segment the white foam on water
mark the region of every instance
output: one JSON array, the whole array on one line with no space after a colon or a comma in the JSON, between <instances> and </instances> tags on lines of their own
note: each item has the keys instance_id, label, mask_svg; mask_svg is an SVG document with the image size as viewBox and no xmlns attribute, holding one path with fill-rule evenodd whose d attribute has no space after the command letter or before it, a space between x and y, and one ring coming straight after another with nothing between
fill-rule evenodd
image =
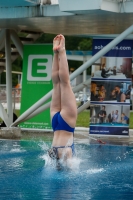
<instances>
[{"instance_id":1,"label":"white foam on water","mask_svg":"<svg viewBox=\"0 0 133 200\"><path fill-rule=\"evenodd\" d=\"M13 147L20 147L20 145L16 144L14 144Z\"/></svg>"},{"instance_id":2,"label":"white foam on water","mask_svg":"<svg viewBox=\"0 0 133 200\"><path fill-rule=\"evenodd\" d=\"M58 162L61 167L61 168L66 169L68 169L72 170L76 172L80 170L80 165L83 161L84 160L78 157L77 156L77 155L71 158L66 160L65 157L66 153L65 148L62 155L62 157ZM43 166L47 167L50 166L55 168L57 167L57 163L56 160L51 159L48 154L48 153L45 152L50 148L49 144L48 144L43 141L42 140L39 144L39 145L44 152L44 154L40 156L41 159L45 161L45 165ZM66 147L70 145L71 144L68 144L72 142L70 141L69 140L66 146Z\"/></svg>"},{"instance_id":3,"label":"white foam on water","mask_svg":"<svg viewBox=\"0 0 133 200\"><path fill-rule=\"evenodd\" d=\"M41 143L40 141L38 145L41 147L42 150L46 151L50 148L48 144L43 141L41 141Z\"/></svg>"},{"instance_id":4,"label":"white foam on water","mask_svg":"<svg viewBox=\"0 0 133 200\"><path fill-rule=\"evenodd\" d=\"M48 155L47 154L43 154L45 155L40 156L41 159L45 161L45 166L48 166L50 163L50 159Z\"/></svg>"},{"instance_id":5,"label":"white foam on water","mask_svg":"<svg viewBox=\"0 0 133 200\"><path fill-rule=\"evenodd\" d=\"M21 152L25 152L27 150L23 150L18 148L14 148L9 151L11 152L17 152L15 153Z\"/></svg>"},{"instance_id":6,"label":"white foam on water","mask_svg":"<svg viewBox=\"0 0 133 200\"><path fill-rule=\"evenodd\" d=\"M80 165L82 161L81 159L77 157L72 157L74 158L70 159L71 165L70 164L70 169L75 170L79 170L80 169Z\"/></svg>"},{"instance_id":7,"label":"white foam on water","mask_svg":"<svg viewBox=\"0 0 133 200\"><path fill-rule=\"evenodd\" d=\"M82 161L82 160L76 157L74 157L70 159L67 159L65 162L64 159L60 159L59 162L62 169L63 166L63 169L68 169L72 170L77 171L80 169L80 165ZM51 166L52 167L56 168L56 160L51 159L48 155L49 154L45 154L39 157L41 158L41 159L45 161L45 167Z\"/></svg>"},{"instance_id":8,"label":"white foam on water","mask_svg":"<svg viewBox=\"0 0 133 200\"><path fill-rule=\"evenodd\" d=\"M98 169L89 169L86 171L88 175L89 174L93 174L100 173L106 170L103 169L105 168L102 168Z\"/></svg>"},{"instance_id":9,"label":"white foam on water","mask_svg":"<svg viewBox=\"0 0 133 200\"><path fill-rule=\"evenodd\" d=\"M78 171L80 169L80 165L82 161L82 160L76 157L74 157L70 159L67 159L65 162L62 158L60 161L62 167L63 165L63 168L69 169L74 171Z\"/></svg>"}]
</instances>

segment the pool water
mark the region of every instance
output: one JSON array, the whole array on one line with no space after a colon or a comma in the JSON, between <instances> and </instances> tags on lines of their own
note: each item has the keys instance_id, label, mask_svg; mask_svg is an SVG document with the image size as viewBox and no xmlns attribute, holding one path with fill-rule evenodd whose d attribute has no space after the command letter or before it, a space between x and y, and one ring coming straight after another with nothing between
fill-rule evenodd
<instances>
[{"instance_id":1,"label":"pool water","mask_svg":"<svg viewBox=\"0 0 133 200\"><path fill-rule=\"evenodd\" d=\"M75 200L92 200L133 200L133 147L125 146L91 144L93 145L85 144L75 144L76 152L76 157L72 161L72 169L65 168L62 170L57 170L53 162L48 157L46 152L50 145L50 143L42 141L22 141L0 140L0 200L64 200Z\"/></svg>"}]
</instances>

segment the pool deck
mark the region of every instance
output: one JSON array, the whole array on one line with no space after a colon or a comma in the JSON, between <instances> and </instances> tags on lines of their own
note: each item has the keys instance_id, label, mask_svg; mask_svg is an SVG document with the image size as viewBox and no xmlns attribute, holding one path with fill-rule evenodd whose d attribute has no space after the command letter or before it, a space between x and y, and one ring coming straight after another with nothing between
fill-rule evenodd
<instances>
[{"instance_id":1,"label":"pool deck","mask_svg":"<svg viewBox=\"0 0 133 200\"><path fill-rule=\"evenodd\" d=\"M82 142L87 140L91 143L100 143L96 140L101 140L105 142L106 143L110 144L127 145L132 145L133 147L133 129L129 129L129 136L109 135L91 135L89 134L89 130L88 128L80 127L76 127L75 132L75 138L76 142L81 143L79 142L83 143Z\"/></svg>"},{"instance_id":2,"label":"pool deck","mask_svg":"<svg viewBox=\"0 0 133 200\"><path fill-rule=\"evenodd\" d=\"M129 134L130 132L129 136L118 136L98 135L89 135L89 128L81 127L76 127L75 130L74 135L74 139L75 143L88 144L88 143L95 144L102 144L97 141L100 140L106 143L106 144L117 145L126 145L133 146L133 129L130 129ZM22 137L20 138L25 139L30 138L39 138L39 137L43 139L44 140L50 140L52 141L53 136L53 132L51 131L33 131L23 130L21 131Z\"/></svg>"},{"instance_id":3,"label":"pool deck","mask_svg":"<svg viewBox=\"0 0 133 200\"><path fill-rule=\"evenodd\" d=\"M99 140L105 142L106 144L117 145L126 145L133 146L133 129L129 129L129 136L109 135L90 135L89 132L89 128L81 127L76 127L75 129L74 136L74 140L76 143L89 144L87 143L96 144L101 144L99 141ZM8 128L2 129L0 131L0 139L13 139L18 140L29 139L41 139L45 141L51 141L52 143L53 135L53 131L51 130L24 130L17 127L16 128L6 129Z\"/></svg>"}]
</instances>

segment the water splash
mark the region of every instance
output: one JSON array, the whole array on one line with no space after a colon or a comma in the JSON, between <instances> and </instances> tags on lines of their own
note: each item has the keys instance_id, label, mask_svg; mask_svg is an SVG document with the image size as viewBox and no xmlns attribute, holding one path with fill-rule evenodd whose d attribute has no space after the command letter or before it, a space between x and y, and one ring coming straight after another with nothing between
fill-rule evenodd
<instances>
[{"instance_id":1,"label":"water splash","mask_svg":"<svg viewBox=\"0 0 133 200\"><path fill-rule=\"evenodd\" d=\"M50 147L51 146L47 143L43 141L40 141L38 144L38 146L42 149L40 150L47 151L48 151L48 150Z\"/></svg>"},{"instance_id":2,"label":"water splash","mask_svg":"<svg viewBox=\"0 0 133 200\"><path fill-rule=\"evenodd\" d=\"M21 152L25 152L27 151L23 149L23 150L19 148L14 148L9 151L11 152L17 152L15 153Z\"/></svg>"},{"instance_id":3,"label":"water splash","mask_svg":"<svg viewBox=\"0 0 133 200\"><path fill-rule=\"evenodd\" d=\"M87 172L86 170L87 174L93 174L100 173L105 171L104 168L99 168L101 169L88 169Z\"/></svg>"}]
</instances>

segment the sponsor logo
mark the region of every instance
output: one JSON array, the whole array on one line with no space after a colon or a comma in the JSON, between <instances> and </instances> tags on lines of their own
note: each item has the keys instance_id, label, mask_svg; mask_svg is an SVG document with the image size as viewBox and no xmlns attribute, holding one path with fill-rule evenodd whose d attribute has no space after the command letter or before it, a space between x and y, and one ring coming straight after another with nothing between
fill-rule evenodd
<instances>
[{"instance_id":1,"label":"sponsor logo","mask_svg":"<svg viewBox=\"0 0 133 200\"><path fill-rule=\"evenodd\" d=\"M123 131L121 132L123 133L127 133L129 132L125 130Z\"/></svg>"},{"instance_id":2,"label":"sponsor logo","mask_svg":"<svg viewBox=\"0 0 133 200\"><path fill-rule=\"evenodd\" d=\"M116 46L111 49L113 50L124 50L131 51L131 47L127 46L122 46L118 47L120 46ZM100 50L104 48L104 46L102 45L98 45L100 46L94 46L94 49L98 50L96 49Z\"/></svg>"},{"instance_id":3,"label":"sponsor logo","mask_svg":"<svg viewBox=\"0 0 133 200\"><path fill-rule=\"evenodd\" d=\"M50 81L51 79L51 75L52 59L52 55L29 55L28 58L28 62L27 79L29 81Z\"/></svg>"}]
</instances>

